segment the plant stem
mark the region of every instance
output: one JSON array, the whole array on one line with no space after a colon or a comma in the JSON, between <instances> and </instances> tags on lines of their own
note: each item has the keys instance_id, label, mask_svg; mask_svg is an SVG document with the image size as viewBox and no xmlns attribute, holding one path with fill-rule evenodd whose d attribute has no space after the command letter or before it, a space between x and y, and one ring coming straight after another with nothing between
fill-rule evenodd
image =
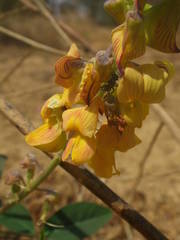
<instances>
[{"instance_id":1,"label":"plant stem","mask_svg":"<svg viewBox=\"0 0 180 240\"><path fill-rule=\"evenodd\" d=\"M33 180L30 185L23 190L19 195L19 196L18 200L12 202L4 206L0 209L0 214L4 212L9 208L21 201L37 188L52 172L55 168L59 165L61 157L61 153L57 155L51 160L51 161L49 165L43 172L40 176Z\"/></svg>"}]
</instances>

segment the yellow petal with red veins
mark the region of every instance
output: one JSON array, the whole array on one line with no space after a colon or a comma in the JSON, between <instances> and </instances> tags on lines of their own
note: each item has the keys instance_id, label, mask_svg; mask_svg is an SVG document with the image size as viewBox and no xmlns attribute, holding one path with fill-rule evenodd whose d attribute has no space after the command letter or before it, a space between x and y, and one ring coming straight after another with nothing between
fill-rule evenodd
<instances>
[{"instance_id":1,"label":"yellow petal with red veins","mask_svg":"<svg viewBox=\"0 0 180 240\"><path fill-rule=\"evenodd\" d=\"M169 74L167 70L167 69L160 67L154 64L144 64L139 67L143 75L144 83L144 93L140 100L144 101L146 103L158 103L162 101L164 99L165 95L165 87L169 79Z\"/></svg>"},{"instance_id":2,"label":"yellow petal with red veins","mask_svg":"<svg viewBox=\"0 0 180 240\"><path fill-rule=\"evenodd\" d=\"M80 97L88 106L91 102L91 101L93 98L97 93L100 87L100 81L98 72L94 69L94 64L92 63L88 63L85 68L83 73L82 78L80 85Z\"/></svg>"},{"instance_id":3,"label":"yellow petal with red veins","mask_svg":"<svg viewBox=\"0 0 180 240\"><path fill-rule=\"evenodd\" d=\"M94 138L90 138L84 137L80 135L79 135L75 138L74 143L72 149L72 153L71 158L72 156L72 162L75 164L81 164L86 163L92 158L95 153L96 145Z\"/></svg>"},{"instance_id":4,"label":"yellow petal with red veins","mask_svg":"<svg viewBox=\"0 0 180 240\"><path fill-rule=\"evenodd\" d=\"M125 71L124 76L123 78L119 79L119 82L117 90L117 95L119 102L131 102L137 99L140 99L144 92L144 81L141 73L137 68L133 67L126 67Z\"/></svg>"},{"instance_id":5,"label":"yellow petal with red veins","mask_svg":"<svg viewBox=\"0 0 180 240\"><path fill-rule=\"evenodd\" d=\"M136 102L128 103L123 103L119 105L121 114L123 118L129 126L134 127L139 127L139 129L142 125L143 120L145 119L149 112L149 105L144 103L138 102L140 101L134 101Z\"/></svg>"},{"instance_id":6,"label":"yellow petal with red veins","mask_svg":"<svg viewBox=\"0 0 180 240\"><path fill-rule=\"evenodd\" d=\"M132 16L129 15L129 16L126 23L116 28L112 33L112 40L113 50L116 62L119 69L120 70L126 65L128 61L136 58L142 56L145 52L145 36L143 20L135 16L136 17Z\"/></svg>"},{"instance_id":7,"label":"yellow petal with red veins","mask_svg":"<svg viewBox=\"0 0 180 240\"><path fill-rule=\"evenodd\" d=\"M180 52L180 50L177 46L176 41L176 37L178 29L178 26L180 22L180 1L178 0L163 0L165 1L161 1L161 3L153 5L149 10L145 11L144 16L145 23L145 27L147 42L148 45L153 48L166 53L175 53Z\"/></svg>"},{"instance_id":8,"label":"yellow petal with red veins","mask_svg":"<svg viewBox=\"0 0 180 240\"><path fill-rule=\"evenodd\" d=\"M80 92L79 87L81 79L81 78L74 80L72 86L69 88L65 88L63 94L63 96L62 97L66 107L71 108L74 104L78 104L82 103L82 100L80 98Z\"/></svg>"},{"instance_id":9,"label":"yellow petal with red veins","mask_svg":"<svg viewBox=\"0 0 180 240\"><path fill-rule=\"evenodd\" d=\"M68 56L72 56L78 58L80 58L80 55L79 50L76 44L74 43L73 43L70 48L67 54Z\"/></svg>"},{"instance_id":10,"label":"yellow petal with red veins","mask_svg":"<svg viewBox=\"0 0 180 240\"><path fill-rule=\"evenodd\" d=\"M62 149L63 149L66 143L66 136L64 132L62 130L61 126L58 124L51 125L47 123L44 123L43 125L31 132L26 136L26 142L30 145L39 149L43 151L50 152L57 152Z\"/></svg>"},{"instance_id":11,"label":"yellow petal with red veins","mask_svg":"<svg viewBox=\"0 0 180 240\"><path fill-rule=\"evenodd\" d=\"M61 58L56 62L55 67L56 77L55 82L63 87L68 88L72 86L74 81L77 81L80 77L81 79L83 63L81 59L76 57L70 56L65 56Z\"/></svg>"},{"instance_id":12,"label":"yellow petal with red veins","mask_svg":"<svg viewBox=\"0 0 180 240\"><path fill-rule=\"evenodd\" d=\"M76 139L74 135L73 137L70 138L62 155L62 161L63 161L67 160L70 155L71 155L73 146L74 146L75 140Z\"/></svg>"},{"instance_id":13,"label":"yellow petal with red veins","mask_svg":"<svg viewBox=\"0 0 180 240\"><path fill-rule=\"evenodd\" d=\"M57 117L61 115L62 113L61 109L65 106L65 103L62 97L62 94L55 94L46 101L41 110L41 115L44 120L53 116L57 116Z\"/></svg>"},{"instance_id":14,"label":"yellow petal with red veins","mask_svg":"<svg viewBox=\"0 0 180 240\"><path fill-rule=\"evenodd\" d=\"M126 0L110 0L106 1L104 5L104 9L106 10L108 14L112 16L118 24L122 24L125 20L125 17L128 10L128 8L127 4L128 4Z\"/></svg>"},{"instance_id":15,"label":"yellow petal with red veins","mask_svg":"<svg viewBox=\"0 0 180 240\"><path fill-rule=\"evenodd\" d=\"M98 118L98 106L94 104L92 105L88 107L88 106L77 108L71 109L64 111L63 116L62 114L63 122L63 129L66 131L77 131L83 135L83 136L92 137L94 134L96 129Z\"/></svg>"}]
</instances>

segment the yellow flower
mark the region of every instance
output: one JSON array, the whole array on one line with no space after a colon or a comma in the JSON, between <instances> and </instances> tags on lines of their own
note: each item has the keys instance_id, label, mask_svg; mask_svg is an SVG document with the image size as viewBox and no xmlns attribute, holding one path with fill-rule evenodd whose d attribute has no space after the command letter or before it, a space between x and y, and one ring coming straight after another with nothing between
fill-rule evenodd
<instances>
[{"instance_id":1,"label":"yellow flower","mask_svg":"<svg viewBox=\"0 0 180 240\"><path fill-rule=\"evenodd\" d=\"M178 0L164 0L166 1L162 1L158 4L154 4L151 8L144 12L144 20L145 24L146 40L148 45L153 48L166 53L176 53L180 52L180 50L177 45L176 41L176 37L178 29L178 26L180 22L180 1Z\"/></svg>"},{"instance_id":2,"label":"yellow flower","mask_svg":"<svg viewBox=\"0 0 180 240\"><path fill-rule=\"evenodd\" d=\"M96 146L94 138L91 138L85 137L77 133L72 137L70 139L67 144L65 149L63 153L62 159L63 161L67 160L70 155L73 163L78 165L81 164L86 163L91 159L95 152Z\"/></svg>"},{"instance_id":3,"label":"yellow flower","mask_svg":"<svg viewBox=\"0 0 180 240\"><path fill-rule=\"evenodd\" d=\"M94 155L88 163L91 168L95 171L96 175L101 176L99 177L110 178L113 174L117 174L119 173L116 168L115 163L115 151L118 151L125 152L131 148L135 147L136 145L140 143L140 141L135 134L133 128L126 128L124 132L121 134L117 129L115 126L110 126L106 124L103 124L99 130L96 135L96 151Z\"/></svg>"},{"instance_id":4,"label":"yellow flower","mask_svg":"<svg viewBox=\"0 0 180 240\"><path fill-rule=\"evenodd\" d=\"M62 95L58 94L52 96L44 105L42 108L41 113L42 118L44 122L40 127L29 133L26 137L26 142L30 145L32 146L40 149L47 152L56 152L64 148L66 143L66 135L62 128L62 107L63 109Z\"/></svg>"},{"instance_id":5,"label":"yellow flower","mask_svg":"<svg viewBox=\"0 0 180 240\"><path fill-rule=\"evenodd\" d=\"M57 61L55 69L56 69L56 83L64 87L64 91L62 96L65 106L69 108L75 104L79 104L86 103L88 106L96 95L100 87L101 81L105 81L108 77L109 79L112 69L112 63L107 62L102 64L93 59L89 62L85 64L83 60L79 58L79 54L76 45L72 45L67 55L61 58ZM102 70L103 67L103 72Z\"/></svg>"},{"instance_id":6,"label":"yellow flower","mask_svg":"<svg viewBox=\"0 0 180 240\"><path fill-rule=\"evenodd\" d=\"M55 80L57 84L62 86L63 87L68 88L72 86L74 81L75 81L81 77L82 73L83 62L80 57L79 52L75 44L72 44L72 45L69 51L66 56L61 57L56 63L55 66L56 78Z\"/></svg>"},{"instance_id":7,"label":"yellow flower","mask_svg":"<svg viewBox=\"0 0 180 240\"><path fill-rule=\"evenodd\" d=\"M62 110L65 105L64 98L63 100L63 95L61 94L55 94L46 101L41 110L41 116L43 120L48 119L53 117L57 118L59 116L61 119L62 111Z\"/></svg>"},{"instance_id":8,"label":"yellow flower","mask_svg":"<svg viewBox=\"0 0 180 240\"><path fill-rule=\"evenodd\" d=\"M158 103L162 101L165 95L165 87L169 80L172 75L173 69L172 65L166 62L167 63L160 62L158 62L154 64L146 64L138 66L134 66L126 67L124 75L119 81L119 84L117 90L117 96L120 103L122 103L133 102L137 100L146 103Z\"/></svg>"},{"instance_id":9,"label":"yellow flower","mask_svg":"<svg viewBox=\"0 0 180 240\"><path fill-rule=\"evenodd\" d=\"M95 103L91 104L93 105L76 108L71 109L64 111L63 116L62 114L63 120L63 129L66 131L76 131L80 133L82 135L88 137L93 137L94 134L96 130L98 119L98 105Z\"/></svg>"},{"instance_id":10,"label":"yellow flower","mask_svg":"<svg viewBox=\"0 0 180 240\"><path fill-rule=\"evenodd\" d=\"M84 68L84 62L80 57L79 51L76 45L72 44L66 56L62 57L56 62L55 66L56 78L55 80L57 84L63 87L64 87L64 92L62 97L66 107L71 107L74 103L78 103L80 99L79 98L79 86L83 72Z\"/></svg>"},{"instance_id":11,"label":"yellow flower","mask_svg":"<svg viewBox=\"0 0 180 240\"><path fill-rule=\"evenodd\" d=\"M137 16L131 16L130 13L125 23L119 26L115 29L113 30L112 35L112 42L114 55L116 62L117 65L120 71L125 65L126 65L128 61L136 58L141 56L145 53L145 49L146 45L145 38L144 24L142 19Z\"/></svg>"},{"instance_id":12,"label":"yellow flower","mask_svg":"<svg viewBox=\"0 0 180 240\"><path fill-rule=\"evenodd\" d=\"M52 122L46 122L38 128L33 131L27 135L25 139L28 144L39 149L43 151L50 152L57 152L65 147L66 141L66 136L64 132L62 131L62 127L60 123L55 122L51 123Z\"/></svg>"},{"instance_id":13,"label":"yellow flower","mask_svg":"<svg viewBox=\"0 0 180 240\"><path fill-rule=\"evenodd\" d=\"M104 8L107 12L108 13L113 17L118 24L122 24L125 20L125 17L128 10L127 1L125 0L109 0L105 2L104 7Z\"/></svg>"},{"instance_id":14,"label":"yellow flower","mask_svg":"<svg viewBox=\"0 0 180 240\"><path fill-rule=\"evenodd\" d=\"M125 103L120 103L120 105L119 106L121 115L125 121L128 125L135 128L136 127L140 128L142 125L143 120L145 119L149 112L149 105L144 103L142 103L138 101L133 101L135 102Z\"/></svg>"},{"instance_id":15,"label":"yellow flower","mask_svg":"<svg viewBox=\"0 0 180 240\"><path fill-rule=\"evenodd\" d=\"M79 87L80 93L80 97L83 101L85 103L89 105L97 93L100 87L101 82L100 81L100 76L99 74L94 67L94 63L88 63L85 68L83 72L82 79Z\"/></svg>"}]
</instances>

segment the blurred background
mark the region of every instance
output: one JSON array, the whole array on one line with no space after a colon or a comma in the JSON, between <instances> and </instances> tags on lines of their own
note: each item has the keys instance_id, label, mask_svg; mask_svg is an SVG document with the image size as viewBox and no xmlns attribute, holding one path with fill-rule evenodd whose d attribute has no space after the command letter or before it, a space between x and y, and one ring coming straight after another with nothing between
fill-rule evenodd
<instances>
[{"instance_id":1,"label":"blurred background","mask_svg":"<svg viewBox=\"0 0 180 240\"><path fill-rule=\"evenodd\" d=\"M142 128L136 132L142 140L142 144L124 154L117 153L117 165L121 174L105 181L111 188L145 216L171 239L180 240L180 150L179 143L174 137L168 127L162 124L162 119L152 109ZM45 100L54 94L62 90L54 84L54 64L61 54L46 50L40 50L30 46L16 39L12 36L7 36L7 32L2 32L0 27L0 92L11 102L28 118L32 121L36 128L41 123L40 110ZM86 50L90 46L94 51L106 49L109 45L111 40L111 31L116 25L103 9L104 0L47 0L46 4L60 26L70 32L69 36L79 45L83 57L94 55ZM14 32L57 50L67 51L67 42L60 37L47 19L30 0L0 0L0 25ZM9 190L4 183L5 176L13 169L20 169L20 163L28 152L34 152L40 164L39 173L48 163L48 158L38 151L27 146L22 135L0 113L0 153L9 156L0 184L0 192L1 198L5 199ZM93 201L101 203L97 198L82 187L69 175L61 169L57 169L42 186L57 191L59 196L58 205L53 208L57 209L69 203L80 201ZM162 105L175 122L180 126L180 55L167 55L148 48L146 54L138 61L142 63L152 62L156 60L167 59L174 63L176 71L174 78L167 86L167 96ZM128 240L132 239L139 240L143 239L138 233L133 231L114 214L112 221L95 235L87 239L92 240L102 239L107 240ZM24 203L32 210L34 219L38 218L39 210L45 196L43 192L34 192ZM15 239L13 235L9 236L2 227L0 231L0 239ZM180 48L180 30L176 39ZM82 40L88 46L85 50L82 44ZM150 153L146 153L151 145ZM155 137L154 144L151 144Z\"/></svg>"}]
</instances>

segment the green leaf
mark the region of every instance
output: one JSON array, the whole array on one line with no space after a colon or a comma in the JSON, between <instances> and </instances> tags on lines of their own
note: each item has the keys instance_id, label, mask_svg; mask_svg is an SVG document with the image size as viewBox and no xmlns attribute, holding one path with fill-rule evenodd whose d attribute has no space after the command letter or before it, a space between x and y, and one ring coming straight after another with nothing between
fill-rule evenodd
<instances>
[{"instance_id":1,"label":"green leaf","mask_svg":"<svg viewBox=\"0 0 180 240\"><path fill-rule=\"evenodd\" d=\"M93 203L89 203L84 202L80 203L77 203L69 205L63 208L59 211L51 218L47 221L52 225L50 227L49 225L45 227L46 231L46 235L48 236L48 240L57 240L61 239L66 240L77 240L82 239L94 233L102 227L111 219L112 215L111 211L107 208L98 205Z\"/></svg>"},{"instance_id":2,"label":"green leaf","mask_svg":"<svg viewBox=\"0 0 180 240\"><path fill-rule=\"evenodd\" d=\"M178 26L180 22L180 1L178 0L165 0L161 2L160 3L153 6L151 8L144 12L145 27L146 37L147 44L151 47L160 51L167 53L175 53L180 52L180 51L177 46L176 41L176 37Z\"/></svg>"},{"instance_id":3,"label":"green leaf","mask_svg":"<svg viewBox=\"0 0 180 240\"><path fill-rule=\"evenodd\" d=\"M1 225L5 226L9 230L14 232L18 234L22 234L33 235L34 233L34 229L32 220L30 215L28 211L22 205L18 204L17 204L6 211L5 213L1 214L0 215L0 225Z\"/></svg>"},{"instance_id":4,"label":"green leaf","mask_svg":"<svg viewBox=\"0 0 180 240\"><path fill-rule=\"evenodd\" d=\"M7 160L7 156L0 154L0 176L1 178L2 174L4 168L5 162Z\"/></svg>"}]
</instances>

